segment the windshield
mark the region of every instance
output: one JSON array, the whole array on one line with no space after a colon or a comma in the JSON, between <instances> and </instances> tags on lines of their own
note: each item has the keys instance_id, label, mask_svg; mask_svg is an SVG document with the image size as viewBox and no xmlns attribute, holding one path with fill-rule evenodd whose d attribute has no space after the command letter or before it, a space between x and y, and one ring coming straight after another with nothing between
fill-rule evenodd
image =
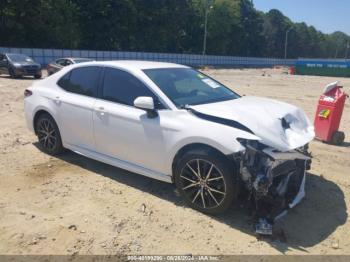
<instances>
[{"instance_id":1,"label":"windshield","mask_svg":"<svg viewBox=\"0 0 350 262\"><path fill-rule=\"evenodd\" d=\"M8 58L13 62L33 62L33 61L29 56L22 54L7 54Z\"/></svg>"},{"instance_id":2,"label":"windshield","mask_svg":"<svg viewBox=\"0 0 350 262\"><path fill-rule=\"evenodd\" d=\"M75 63L90 62L95 60L84 58L79 58L77 59L72 59L74 62Z\"/></svg>"},{"instance_id":3,"label":"windshield","mask_svg":"<svg viewBox=\"0 0 350 262\"><path fill-rule=\"evenodd\" d=\"M143 70L148 77L162 90L177 107L183 107L187 105L196 105L235 99L240 97L240 96L218 82L207 76L191 68L160 68L158 69L147 69Z\"/></svg>"}]
</instances>

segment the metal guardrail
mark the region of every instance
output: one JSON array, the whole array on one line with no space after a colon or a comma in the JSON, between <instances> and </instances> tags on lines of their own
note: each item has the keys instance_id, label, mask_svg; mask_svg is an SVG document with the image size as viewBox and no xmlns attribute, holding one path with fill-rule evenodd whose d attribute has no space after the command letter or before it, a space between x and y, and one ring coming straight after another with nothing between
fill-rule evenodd
<instances>
[{"instance_id":1,"label":"metal guardrail","mask_svg":"<svg viewBox=\"0 0 350 262\"><path fill-rule=\"evenodd\" d=\"M194 66L214 66L249 67L269 67L277 65L294 65L296 60L292 59L261 58L255 57L218 56L212 55L181 54L169 53L136 52L114 51L77 50L63 49L48 49L26 48L0 47L0 53L24 53L43 65L46 65L56 59L64 57L79 57L90 58L98 61L117 60L144 60L169 62Z\"/></svg>"}]
</instances>

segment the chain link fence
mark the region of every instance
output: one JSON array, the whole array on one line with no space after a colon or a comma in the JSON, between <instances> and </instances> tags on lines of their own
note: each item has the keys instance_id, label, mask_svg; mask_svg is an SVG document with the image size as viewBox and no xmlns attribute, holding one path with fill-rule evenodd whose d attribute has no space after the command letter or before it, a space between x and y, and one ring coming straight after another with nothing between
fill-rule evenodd
<instances>
[{"instance_id":1,"label":"chain link fence","mask_svg":"<svg viewBox=\"0 0 350 262\"><path fill-rule=\"evenodd\" d=\"M234 67L269 67L277 65L283 65L287 66L294 65L296 60L292 59L261 58L255 57L220 56L210 55L183 54L165 53L137 52L111 51L80 50L60 49L49 49L27 48L0 47L0 53L20 53L25 54L31 57L40 64L45 65L56 59L66 57L73 57L90 58L97 61L118 60L143 60L156 61L169 62L193 66L211 66Z\"/></svg>"}]
</instances>

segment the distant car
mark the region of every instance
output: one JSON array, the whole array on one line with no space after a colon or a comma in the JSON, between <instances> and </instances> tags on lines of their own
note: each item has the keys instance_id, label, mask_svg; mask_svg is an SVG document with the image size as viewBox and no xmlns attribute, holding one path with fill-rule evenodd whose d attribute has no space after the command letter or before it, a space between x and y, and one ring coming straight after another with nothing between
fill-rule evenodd
<instances>
[{"instance_id":1,"label":"distant car","mask_svg":"<svg viewBox=\"0 0 350 262\"><path fill-rule=\"evenodd\" d=\"M305 194L304 190L306 173L311 163L310 155L307 151L307 145L314 137L314 128L303 111L295 106L270 99L239 95L210 77L187 66L168 63L137 61L111 61L109 62L91 62L67 67L50 77L35 83L25 91L24 109L28 126L37 136L42 149L52 155L60 153L67 148L91 158L153 178L175 184L180 194L188 205L203 212L215 214L228 210L233 202L245 196L255 209L256 232L260 234L272 234L272 223L301 201Z\"/></svg>"},{"instance_id":2,"label":"distant car","mask_svg":"<svg viewBox=\"0 0 350 262\"><path fill-rule=\"evenodd\" d=\"M51 75L59 71L64 67L69 65L82 63L85 62L90 62L94 61L94 60L86 58L60 58L48 64L47 69L48 75Z\"/></svg>"},{"instance_id":3,"label":"distant car","mask_svg":"<svg viewBox=\"0 0 350 262\"><path fill-rule=\"evenodd\" d=\"M25 76L33 76L37 79L38 79L42 77L41 66L39 63L34 62L34 60L28 56L24 54L10 53L2 53L4 54L0 54L0 74L8 74L13 78Z\"/></svg>"}]
</instances>

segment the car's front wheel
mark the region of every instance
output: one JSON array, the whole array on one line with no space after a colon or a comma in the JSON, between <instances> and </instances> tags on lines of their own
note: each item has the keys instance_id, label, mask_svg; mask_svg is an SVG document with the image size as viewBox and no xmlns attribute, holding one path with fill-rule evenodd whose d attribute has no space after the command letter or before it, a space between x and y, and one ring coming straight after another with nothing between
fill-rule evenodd
<instances>
[{"instance_id":1,"label":"car's front wheel","mask_svg":"<svg viewBox=\"0 0 350 262\"><path fill-rule=\"evenodd\" d=\"M34 77L36 79L40 79L42 76L41 72L40 74L35 74Z\"/></svg>"},{"instance_id":2,"label":"car's front wheel","mask_svg":"<svg viewBox=\"0 0 350 262\"><path fill-rule=\"evenodd\" d=\"M228 160L215 154L195 152L189 152L182 157L176 167L174 177L176 186L179 192L187 204L193 208L205 213L214 214L221 213L230 207L232 203L237 197L237 181L233 166L228 161Z\"/></svg>"},{"instance_id":3,"label":"car's front wheel","mask_svg":"<svg viewBox=\"0 0 350 262\"><path fill-rule=\"evenodd\" d=\"M16 78L16 75L13 69L11 68L9 68L9 74L11 78Z\"/></svg>"},{"instance_id":4,"label":"car's front wheel","mask_svg":"<svg viewBox=\"0 0 350 262\"><path fill-rule=\"evenodd\" d=\"M43 151L51 155L55 155L60 153L64 150L59 130L57 125L53 118L48 114L45 113L40 116L39 117L36 121L35 126L35 128L39 143Z\"/></svg>"}]
</instances>

